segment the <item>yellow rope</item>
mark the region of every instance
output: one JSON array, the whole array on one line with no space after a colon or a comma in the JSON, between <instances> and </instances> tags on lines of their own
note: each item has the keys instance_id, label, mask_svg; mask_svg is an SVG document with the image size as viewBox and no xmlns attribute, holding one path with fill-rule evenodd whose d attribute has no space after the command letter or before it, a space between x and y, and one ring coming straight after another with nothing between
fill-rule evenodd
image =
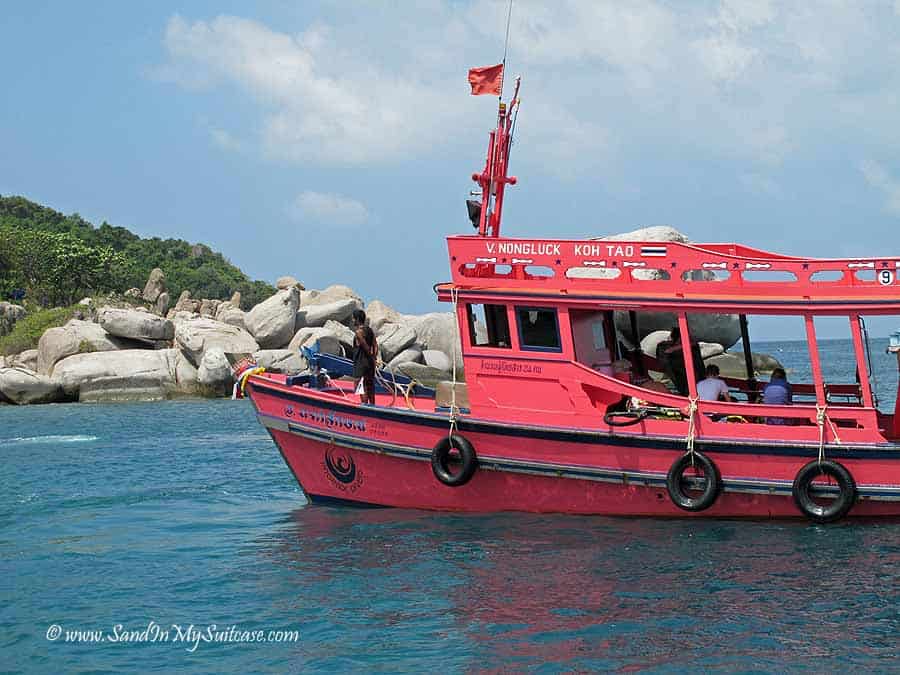
<instances>
[{"instance_id":1,"label":"yellow rope","mask_svg":"<svg viewBox=\"0 0 900 675\"><path fill-rule=\"evenodd\" d=\"M689 424L688 428L687 443L687 452L693 456L694 452L695 437L696 433L695 426L695 415L697 411L699 398L689 398L688 420Z\"/></svg>"},{"instance_id":2,"label":"yellow rope","mask_svg":"<svg viewBox=\"0 0 900 675\"><path fill-rule=\"evenodd\" d=\"M831 429L835 442L839 444L841 443L835 426L827 415L827 406L822 406L816 405L816 419L819 430L819 446L818 463L824 462L825 456L825 447L826 443L825 434L825 422L827 421Z\"/></svg>"},{"instance_id":3,"label":"yellow rope","mask_svg":"<svg viewBox=\"0 0 900 675\"><path fill-rule=\"evenodd\" d=\"M242 373L240 377L240 389L242 396L245 392L245 388L246 382L249 377L253 375L261 374L265 372L265 368L261 367L257 367L246 370Z\"/></svg>"}]
</instances>

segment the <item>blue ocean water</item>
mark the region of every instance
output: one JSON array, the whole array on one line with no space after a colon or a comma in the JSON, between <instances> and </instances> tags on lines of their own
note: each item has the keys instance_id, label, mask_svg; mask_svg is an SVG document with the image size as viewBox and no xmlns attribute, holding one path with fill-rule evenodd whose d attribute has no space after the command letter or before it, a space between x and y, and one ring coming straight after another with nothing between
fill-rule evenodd
<instances>
[{"instance_id":1,"label":"blue ocean water","mask_svg":"<svg viewBox=\"0 0 900 675\"><path fill-rule=\"evenodd\" d=\"M822 527L802 522L753 522L518 515L458 515L400 510L309 507L247 401L185 401L143 404L0 407L0 670L29 672L318 671L624 670L681 671L690 668L748 671L861 669L871 671L897 670L897 635L900 628L900 522L851 522ZM297 631L297 640L268 643L181 639L191 625L204 636L251 631ZM783 344L774 350L796 375L795 346ZM99 631L96 643L73 631Z\"/></svg>"}]
</instances>

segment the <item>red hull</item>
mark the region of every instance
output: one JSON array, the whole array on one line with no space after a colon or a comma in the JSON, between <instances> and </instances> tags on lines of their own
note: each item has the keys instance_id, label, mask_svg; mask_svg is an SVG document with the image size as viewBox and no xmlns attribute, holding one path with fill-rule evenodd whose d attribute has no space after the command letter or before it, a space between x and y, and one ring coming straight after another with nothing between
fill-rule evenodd
<instances>
[{"instance_id":1,"label":"red hull","mask_svg":"<svg viewBox=\"0 0 900 675\"><path fill-rule=\"evenodd\" d=\"M678 509L669 498L665 484L668 467L685 452L684 439L648 439L639 435L586 433L552 427L530 428L463 418L459 429L478 450L479 467L469 484L449 488L434 477L430 461L431 449L450 430L447 416L383 407L367 407L317 391L283 385L273 378L255 377L250 380L250 393L263 425L267 427L292 472L311 501L341 500L368 505L473 512L513 511L640 516L748 518L802 517L791 495L792 480L798 469L816 456L814 448L773 443L768 452L736 443L702 449L722 471L723 491L712 507L697 514ZM900 516L900 452L882 447L847 451L838 459L853 473L861 496L850 516Z\"/></svg>"}]
</instances>

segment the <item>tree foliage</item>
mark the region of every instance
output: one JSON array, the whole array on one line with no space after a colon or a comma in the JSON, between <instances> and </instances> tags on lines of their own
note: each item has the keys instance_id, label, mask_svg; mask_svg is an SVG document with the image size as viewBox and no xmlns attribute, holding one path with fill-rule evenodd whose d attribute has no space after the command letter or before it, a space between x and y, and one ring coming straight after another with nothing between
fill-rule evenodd
<instances>
[{"instance_id":1,"label":"tree foliage","mask_svg":"<svg viewBox=\"0 0 900 675\"><path fill-rule=\"evenodd\" d=\"M275 292L273 286L261 281L253 281L221 255L202 244L193 244L177 239L141 238L125 228L103 223L97 228L77 214L67 216L21 197L0 197L0 296L7 297L15 288L25 288L28 298L43 305L67 305L87 295L143 286L152 269L157 266L165 272L167 289L174 299L184 290L190 290L194 298L228 299L236 290L242 293L242 305L249 308Z\"/></svg>"}]
</instances>

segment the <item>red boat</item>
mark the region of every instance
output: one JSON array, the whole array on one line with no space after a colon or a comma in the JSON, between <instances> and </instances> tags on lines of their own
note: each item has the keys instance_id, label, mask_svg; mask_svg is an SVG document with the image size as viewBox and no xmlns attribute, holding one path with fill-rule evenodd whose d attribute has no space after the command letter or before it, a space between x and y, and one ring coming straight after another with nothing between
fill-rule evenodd
<instances>
[{"instance_id":1,"label":"red boat","mask_svg":"<svg viewBox=\"0 0 900 675\"><path fill-rule=\"evenodd\" d=\"M451 303L457 319L463 362L458 382L440 383L436 396L412 383L396 384L384 370L375 406L359 404L352 382L323 378L318 369L336 366L310 353L313 374L294 377L255 372L242 379L259 416L310 501L488 513L503 510L641 516L801 517L827 523L846 517L900 516L900 396L891 415L877 409L863 316L900 315L900 257L818 259L781 255L741 245L502 238L500 226L505 187L517 181L506 172L517 105L518 84L508 107L501 103L484 170L472 177L481 187L481 199L468 205L477 234L447 237L452 281L435 286L439 300ZM763 385L754 378L747 315L795 316L805 326L813 381L792 384L793 400L764 404ZM739 315L746 376L725 378L731 401L702 399L697 392L703 364L690 331L696 315ZM814 321L819 317L842 317L849 328L858 375L849 382L824 381ZM671 312L681 335L651 357L641 353L639 324L644 316Z\"/></svg>"}]
</instances>

